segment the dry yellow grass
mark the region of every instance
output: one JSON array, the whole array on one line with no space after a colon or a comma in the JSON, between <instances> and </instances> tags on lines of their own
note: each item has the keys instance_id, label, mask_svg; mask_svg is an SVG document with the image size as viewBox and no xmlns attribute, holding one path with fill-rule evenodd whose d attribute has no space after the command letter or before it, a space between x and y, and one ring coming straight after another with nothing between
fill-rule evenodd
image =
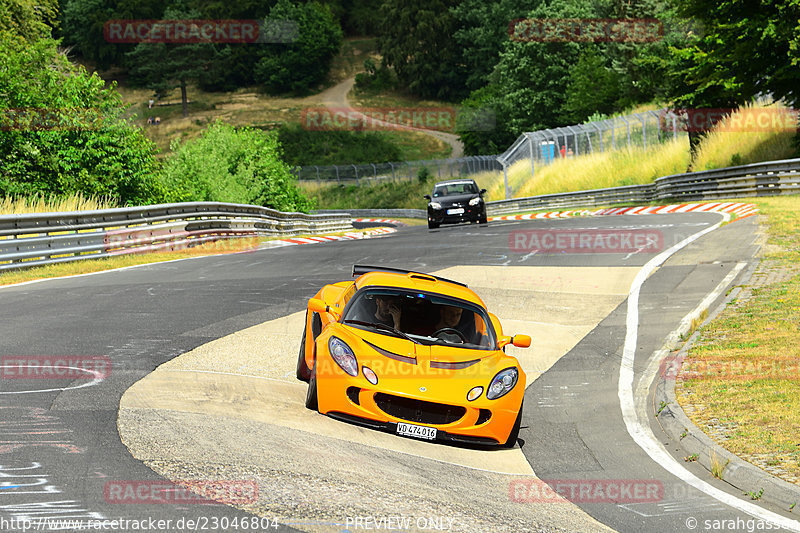
<instances>
[{"instance_id":1,"label":"dry yellow grass","mask_svg":"<svg viewBox=\"0 0 800 533\"><path fill-rule=\"evenodd\" d=\"M11 197L0 198L0 215L10 215L32 213L84 211L113 208L118 206L114 200L107 198L85 197L81 194L69 195L71 196L49 198L37 196L27 198Z\"/></svg>"},{"instance_id":2,"label":"dry yellow grass","mask_svg":"<svg viewBox=\"0 0 800 533\"><path fill-rule=\"evenodd\" d=\"M771 129L771 119L789 117L787 108L780 104L767 105L759 104L749 104L721 122L714 131L708 134L699 147L692 165L693 170L698 171L734 166L758 162L784 159L797 156L797 148L794 143L795 131L779 128ZM753 122L748 122L747 118L759 117L769 121L770 126L764 128Z\"/></svg>"},{"instance_id":3,"label":"dry yellow grass","mask_svg":"<svg viewBox=\"0 0 800 533\"><path fill-rule=\"evenodd\" d=\"M648 183L661 176L685 172L690 160L687 140L679 139L645 149L641 148L626 149L560 159L547 166L536 166L535 177L531 179L530 161L526 159L519 161L510 167L508 172L510 188L514 191L513 197L522 197ZM475 179L482 187L487 188L489 200L499 200L505 198L503 176L502 172L476 174Z\"/></svg>"}]
</instances>

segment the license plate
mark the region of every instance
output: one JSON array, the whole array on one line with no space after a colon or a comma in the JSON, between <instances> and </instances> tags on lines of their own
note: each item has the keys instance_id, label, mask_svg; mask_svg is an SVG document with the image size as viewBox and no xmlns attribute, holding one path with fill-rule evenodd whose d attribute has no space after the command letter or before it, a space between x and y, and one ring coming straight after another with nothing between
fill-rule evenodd
<instances>
[{"instance_id":1,"label":"license plate","mask_svg":"<svg viewBox=\"0 0 800 533\"><path fill-rule=\"evenodd\" d=\"M420 426L404 423L397 423L397 434L407 436L429 440L435 440L437 435L437 429L435 428Z\"/></svg>"},{"instance_id":2,"label":"license plate","mask_svg":"<svg viewBox=\"0 0 800 533\"><path fill-rule=\"evenodd\" d=\"M456 208L454 209L448 209L447 212L448 215L461 214L465 213L463 208Z\"/></svg>"}]
</instances>

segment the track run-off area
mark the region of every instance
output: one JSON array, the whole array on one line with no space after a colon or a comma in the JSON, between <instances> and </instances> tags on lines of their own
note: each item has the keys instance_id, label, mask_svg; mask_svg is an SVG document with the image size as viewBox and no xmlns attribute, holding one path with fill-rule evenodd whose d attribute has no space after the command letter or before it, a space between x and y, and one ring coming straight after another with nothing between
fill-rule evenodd
<instances>
[{"instance_id":1,"label":"track run-off area","mask_svg":"<svg viewBox=\"0 0 800 533\"><path fill-rule=\"evenodd\" d=\"M495 220L484 226L402 227L379 238L335 241L189 259L0 288L0 354L3 358L0 398L0 521L3 531L21 531L26 522L56 528L47 520L119 521L111 530L222 531L343 531L404 529L418 531L706 531L800 530L793 514L753 500L690 462L658 425L650 386L660 369L656 355L687 315L703 306L712 311L756 263L762 240L755 217L732 219L730 214L674 206L673 212L614 212L605 215ZM336 421L304 408L306 385L294 377L306 302L324 284L350 279L353 264L380 265L428 272L467 283L499 317L507 334L524 333L534 337L531 349L508 348L520 361L528 377L519 445L507 450L452 446L404 438ZM20 361L59 362L65 372L34 376L20 367ZM214 496L220 503L196 495Z\"/></svg>"}]
</instances>

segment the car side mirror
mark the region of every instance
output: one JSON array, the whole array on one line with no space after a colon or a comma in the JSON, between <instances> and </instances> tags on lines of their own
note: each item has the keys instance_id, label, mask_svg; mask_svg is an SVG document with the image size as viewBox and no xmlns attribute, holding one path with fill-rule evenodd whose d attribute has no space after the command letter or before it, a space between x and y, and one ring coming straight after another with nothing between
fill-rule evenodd
<instances>
[{"instance_id":1,"label":"car side mirror","mask_svg":"<svg viewBox=\"0 0 800 533\"><path fill-rule=\"evenodd\" d=\"M514 336L512 340L512 344L516 347L527 348L531 346L531 337L528 335L523 335L519 334Z\"/></svg>"},{"instance_id":2,"label":"car side mirror","mask_svg":"<svg viewBox=\"0 0 800 533\"><path fill-rule=\"evenodd\" d=\"M487 191L487 189L481 189L479 194L482 195L486 193Z\"/></svg>"},{"instance_id":3,"label":"car side mirror","mask_svg":"<svg viewBox=\"0 0 800 533\"><path fill-rule=\"evenodd\" d=\"M309 300L308 307L311 311L319 313L330 313L338 320L340 317L338 310L333 309L329 306L323 301L317 298L313 298Z\"/></svg>"},{"instance_id":4,"label":"car side mirror","mask_svg":"<svg viewBox=\"0 0 800 533\"><path fill-rule=\"evenodd\" d=\"M497 343L499 348L502 348L511 343L513 346L525 348L530 347L531 343L531 337L527 335L517 335L515 336L500 336Z\"/></svg>"},{"instance_id":5,"label":"car side mirror","mask_svg":"<svg viewBox=\"0 0 800 533\"><path fill-rule=\"evenodd\" d=\"M428 200L429 201L431 200L431 196L427 194L423 196L425 197L424 198Z\"/></svg>"}]
</instances>

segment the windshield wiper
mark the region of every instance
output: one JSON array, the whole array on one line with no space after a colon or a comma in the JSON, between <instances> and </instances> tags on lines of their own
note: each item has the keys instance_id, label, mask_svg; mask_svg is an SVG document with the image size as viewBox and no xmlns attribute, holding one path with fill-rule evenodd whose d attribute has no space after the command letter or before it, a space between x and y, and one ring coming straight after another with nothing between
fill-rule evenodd
<instances>
[{"instance_id":1,"label":"windshield wiper","mask_svg":"<svg viewBox=\"0 0 800 533\"><path fill-rule=\"evenodd\" d=\"M346 319L342 322L347 323L351 323L361 325L374 327L378 329L381 329L392 332L412 342L416 342L416 341L401 331L391 326L381 323L368 322L359 320L351 319Z\"/></svg>"}]
</instances>

